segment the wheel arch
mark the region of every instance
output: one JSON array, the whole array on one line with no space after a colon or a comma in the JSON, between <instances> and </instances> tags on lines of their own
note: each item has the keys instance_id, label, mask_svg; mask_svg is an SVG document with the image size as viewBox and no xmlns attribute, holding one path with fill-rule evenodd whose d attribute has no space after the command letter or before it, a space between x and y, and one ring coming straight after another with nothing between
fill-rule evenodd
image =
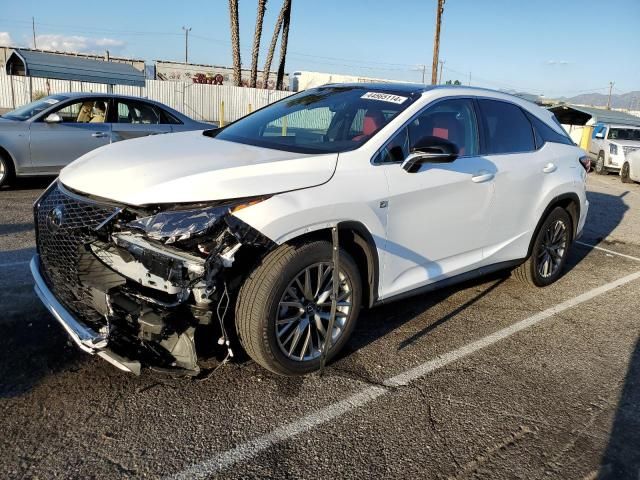
<instances>
[{"instance_id":1,"label":"wheel arch","mask_svg":"<svg viewBox=\"0 0 640 480\"><path fill-rule=\"evenodd\" d=\"M555 197L549 202L539 219L533 234L528 248L527 257L531 255L532 251L533 245L542 225L547 217L554 208L560 207L567 211L571 219L572 223L571 242L575 239L580 218L581 213L580 204L580 200L578 196L574 191L569 193L565 193Z\"/></svg>"},{"instance_id":2,"label":"wheel arch","mask_svg":"<svg viewBox=\"0 0 640 480\"><path fill-rule=\"evenodd\" d=\"M343 221L338 224L340 245L352 256L358 267L363 287L363 298L362 304L371 307L375 304L378 298L379 271L380 269L378 252L372 235L363 223L357 221ZM321 239L332 242L331 228L322 228L288 239L286 243L298 243L317 239Z\"/></svg>"}]
</instances>

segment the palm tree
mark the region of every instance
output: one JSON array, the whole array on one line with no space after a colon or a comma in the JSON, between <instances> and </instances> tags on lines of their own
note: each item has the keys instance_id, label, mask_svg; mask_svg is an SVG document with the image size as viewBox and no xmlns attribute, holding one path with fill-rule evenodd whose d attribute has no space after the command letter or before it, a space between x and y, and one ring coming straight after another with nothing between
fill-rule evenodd
<instances>
[{"instance_id":1,"label":"palm tree","mask_svg":"<svg viewBox=\"0 0 640 480\"><path fill-rule=\"evenodd\" d=\"M283 22L285 14L286 8L286 3L284 3L279 13L274 30L269 49L267 55L263 72L263 87L268 89L268 82L270 73L271 65L275 51L276 46L279 35Z\"/></svg>"},{"instance_id":2,"label":"palm tree","mask_svg":"<svg viewBox=\"0 0 640 480\"><path fill-rule=\"evenodd\" d=\"M290 21L292 0L284 0L283 8L285 11L283 19L281 43L280 60L277 76L276 89L283 90L283 85L285 69L285 65L288 42L288 37Z\"/></svg>"},{"instance_id":3,"label":"palm tree","mask_svg":"<svg viewBox=\"0 0 640 480\"><path fill-rule=\"evenodd\" d=\"M229 6L231 30L232 51L233 61L233 72L235 84L238 86L242 86L241 77L241 62L240 49L239 26L238 4L238 0L229 0Z\"/></svg>"},{"instance_id":4,"label":"palm tree","mask_svg":"<svg viewBox=\"0 0 640 480\"><path fill-rule=\"evenodd\" d=\"M258 7L252 54L252 62L250 80L250 87L256 88L257 80L257 72L261 39L264 17L266 8L267 0L258 0Z\"/></svg>"}]
</instances>

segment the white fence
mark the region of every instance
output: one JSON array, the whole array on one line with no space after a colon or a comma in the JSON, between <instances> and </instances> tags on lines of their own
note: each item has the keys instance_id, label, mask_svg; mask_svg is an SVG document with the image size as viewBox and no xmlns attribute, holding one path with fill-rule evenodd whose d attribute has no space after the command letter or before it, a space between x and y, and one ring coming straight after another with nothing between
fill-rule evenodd
<instances>
[{"instance_id":1,"label":"white fence","mask_svg":"<svg viewBox=\"0 0 640 480\"><path fill-rule=\"evenodd\" d=\"M212 121L218 122L222 119L226 123L237 119L256 109L291 95L294 92L257 89L223 85L193 84L170 81L146 80L146 87L140 87L117 85L113 87L113 93L143 97L161 102L197 120ZM101 84L18 76L0 75L0 108L12 109L30 102L32 98L43 95L68 92L107 92L107 85Z\"/></svg>"}]
</instances>

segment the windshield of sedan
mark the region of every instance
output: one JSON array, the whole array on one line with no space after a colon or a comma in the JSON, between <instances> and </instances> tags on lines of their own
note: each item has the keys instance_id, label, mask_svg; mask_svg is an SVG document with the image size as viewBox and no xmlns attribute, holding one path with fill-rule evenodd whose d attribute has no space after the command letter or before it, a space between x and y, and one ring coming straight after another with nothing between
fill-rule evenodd
<instances>
[{"instance_id":1,"label":"windshield of sedan","mask_svg":"<svg viewBox=\"0 0 640 480\"><path fill-rule=\"evenodd\" d=\"M608 139L630 140L640 141L640 129L628 128L612 128L609 130Z\"/></svg>"},{"instance_id":2,"label":"windshield of sedan","mask_svg":"<svg viewBox=\"0 0 640 480\"><path fill-rule=\"evenodd\" d=\"M3 115L3 118L20 121L25 121L47 109L59 102L68 98L62 95L51 95L35 101L34 101Z\"/></svg>"},{"instance_id":3,"label":"windshield of sedan","mask_svg":"<svg viewBox=\"0 0 640 480\"><path fill-rule=\"evenodd\" d=\"M222 129L209 133L209 135L224 140L257 146L300 153L336 153L355 149L363 144L412 103L418 96L412 93L390 90L368 89L365 83L361 86L330 86L315 88L287 98L258 111L233 123Z\"/></svg>"}]
</instances>

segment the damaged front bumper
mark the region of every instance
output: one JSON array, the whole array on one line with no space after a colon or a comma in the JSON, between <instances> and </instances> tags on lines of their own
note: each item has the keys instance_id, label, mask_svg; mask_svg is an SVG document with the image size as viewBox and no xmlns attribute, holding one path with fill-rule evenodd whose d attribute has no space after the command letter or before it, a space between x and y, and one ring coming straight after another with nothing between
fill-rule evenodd
<instances>
[{"instance_id":1,"label":"damaged front bumper","mask_svg":"<svg viewBox=\"0 0 640 480\"><path fill-rule=\"evenodd\" d=\"M40 271L40 260L39 255L35 255L30 262L30 269L35 282L34 287L35 293L53 316L62 326L77 346L87 353L101 357L121 370L139 375L141 367L140 362L126 359L108 349L108 340L106 336L95 331L75 318L56 298L47 285Z\"/></svg>"},{"instance_id":2,"label":"damaged front bumper","mask_svg":"<svg viewBox=\"0 0 640 480\"><path fill-rule=\"evenodd\" d=\"M110 204L69 191L59 183L53 183L34 205L38 253L30 263L37 295L78 346L85 352L99 356L121 369L138 375L144 366L187 375L201 374L201 359L226 354L226 358L233 356L225 325L225 313L229 310L230 292L236 289L253 264L273 246L272 242L231 215L231 207L222 205L169 209L153 207L144 210Z\"/></svg>"}]
</instances>

